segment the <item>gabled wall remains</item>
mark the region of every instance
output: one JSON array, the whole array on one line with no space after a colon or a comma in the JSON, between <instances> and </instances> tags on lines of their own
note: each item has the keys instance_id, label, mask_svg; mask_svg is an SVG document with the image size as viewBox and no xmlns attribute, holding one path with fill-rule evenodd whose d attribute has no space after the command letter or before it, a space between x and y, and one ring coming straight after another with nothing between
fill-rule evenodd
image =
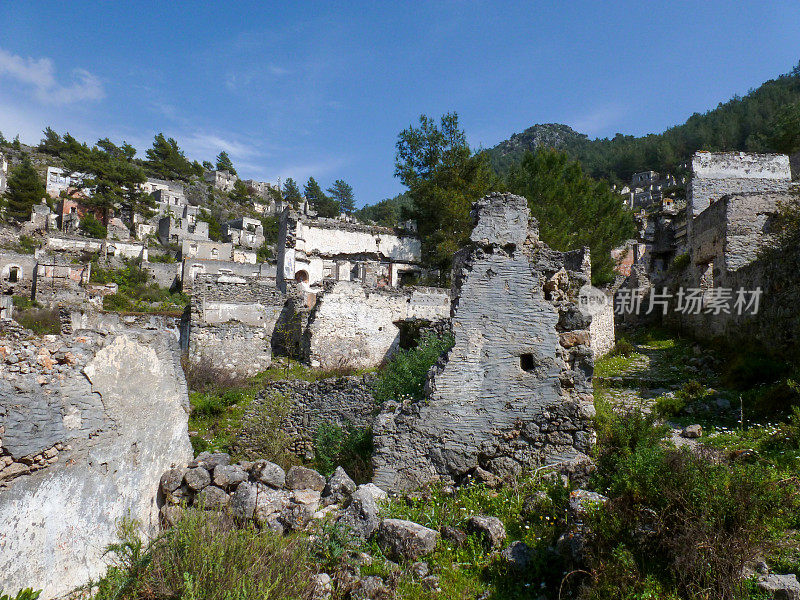
<instances>
[{"instance_id":1,"label":"gabled wall remains","mask_svg":"<svg viewBox=\"0 0 800 600\"><path fill-rule=\"evenodd\" d=\"M474 204L473 216L476 220L470 245L457 253L453 273L452 328L456 340L453 348L429 374L429 396L426 400L387 404L375 424L375 484L390 490L413 488L434 481L459 480L479 466L499 474L517 473L544 464L578 465L584 462L594 439L590 424L594 412L591 382L593 362L589 331L591 317L582 314L573 298L589 278L585 252L557 253L538 241L537 223L530 216L526 200L518 196L494 193Z\"/></svg>"}]
</instances>

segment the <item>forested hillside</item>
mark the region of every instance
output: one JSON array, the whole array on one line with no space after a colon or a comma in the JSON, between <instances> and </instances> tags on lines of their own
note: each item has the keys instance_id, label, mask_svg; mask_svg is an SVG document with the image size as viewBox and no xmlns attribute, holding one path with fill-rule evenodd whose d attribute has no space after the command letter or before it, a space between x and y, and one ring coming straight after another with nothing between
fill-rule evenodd
<instances>
[{"instance_id":1,"label":"forested hillside","mask_svg":"<svg viewBox=\"0 0 800 600\"><path fill-rule=\"evenodd\" d=\"M800 151L800 64L791 72L766 82L742 97L737 96L702 114L696 112L683 124L671 128L660 134L652 134L641 137L619 134L613 137L593 140L565 125L557 124L535 125L484 152L497 174L505 175L511 166L520 162L526 152L542 147L551 147L565 151L571 157L579 160L587 173L596 178L605 178L612 182L628 181L633 173L646 170L675 172L696 150L727 151L777 152L790 153Z\"/></svg>"}]
</instances>

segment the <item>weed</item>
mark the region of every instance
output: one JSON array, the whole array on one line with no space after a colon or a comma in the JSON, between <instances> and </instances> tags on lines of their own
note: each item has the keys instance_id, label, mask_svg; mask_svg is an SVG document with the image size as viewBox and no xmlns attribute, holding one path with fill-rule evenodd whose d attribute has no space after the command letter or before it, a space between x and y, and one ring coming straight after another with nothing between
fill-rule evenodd
<instances>
[{"instance_id":1,"label":"weed","mask_svg":"<svg viewBox=\"0 0 800 600\"><path fill-rule=\"evenodd\" d=\"M370 481L372 477L371 457L373 452L373 444L372 431L370 427L359 428L349 424L341 427L334 423L324 423L318 426L314 440L315 466L323 475L330 475L337 466L341 466L357 483L364 483Z\"/></svg>"}]
</instances>

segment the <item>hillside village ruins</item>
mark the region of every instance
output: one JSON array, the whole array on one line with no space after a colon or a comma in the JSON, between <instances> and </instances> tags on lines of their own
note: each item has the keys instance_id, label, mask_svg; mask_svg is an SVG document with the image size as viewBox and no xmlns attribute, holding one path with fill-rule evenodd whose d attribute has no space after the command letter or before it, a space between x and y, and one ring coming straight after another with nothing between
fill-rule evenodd
<instances>
[{"instance_id":1,"label":"hillside village ruins","mask_svg":"<svg viewBox=\"0 0 800 600\"><path fill-rule=\"evenodd\" d=\"M331 370L378 368L403 346L407 330L451 331L456 343L428 374L427 400L364 406L370 392L362 380L297 389L281 383L297 401L286 428L298 434L298 448L307 447L310 423L323 411L326 419L373 427L375 483L392 492L436 481L457 482L468 476L506 476L550 464L581 478L592 443L592 380L594 360L613 347L615 326L630 323L632 315L614 315L613 296L631 291L646 300L663 288L696 287L706 291L769 284L759 251L772 243L772 223L780 206L795 199L788 156L699 152L691 160L685 202L670 193L680 181L651 172L635 175L621 200L638 213L639 236L614 252L620 273L604 305L589 312L579 301L591 280L588 249L557 253L542 243L524 197L492 193L474 204L471 243L456 254L451 289L422 286L421 243L412 222L391 228L316 216L307 204L295 208L270 199L268 182L247 181L261 198L252 206L257 214L277 216L280 223L272 260L259 260L266 238L261 219L243 215L222 224L222 241L209 240L209 226L180 183L151 179L141 187L156 201L153 217L112 217L105 240L78 236L77 222L91 210L74 190L75 177L54 166L46 169L49 202L34 207L29 221L2 239L37 234L44 242L33 254L0 250L0 567L0 587L18 588L34 578L46 589L43 598L56 597L103 572L102 548L115 537L115 519L129 511L152 530L165 510L162 473L193 460L187 427L188 399L181 359L248 377L266 370L279 355ZM118 266L135 259L158 287L183 291L190 299L184 314L138 314L103 310L103 298L116 292L116 283L92 283L93 265ZM728 335L744 328L766 339L776 333L765 324L733 313L668 316L698 336ZM62 333L31 339L15 322L15 298L56 308ZM224 192L233 189L237 177L226 171L209 171L204 182ZM7 182L7 161L2 158L0 192ZM167 251L177 260L153 260ZM336 388L335 401L323 395ZM47 512L57 505L57 520Z\"/></svg>"}]
</instances>

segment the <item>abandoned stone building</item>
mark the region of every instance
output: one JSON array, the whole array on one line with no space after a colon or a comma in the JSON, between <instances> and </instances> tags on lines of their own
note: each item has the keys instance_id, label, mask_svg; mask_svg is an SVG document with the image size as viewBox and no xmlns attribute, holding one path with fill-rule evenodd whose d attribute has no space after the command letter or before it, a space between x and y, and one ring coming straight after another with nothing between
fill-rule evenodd
<instances>
[{"instance_id":1,"label":"abandoned stone building","mask_svg":"<svg viewBox=\"0 0 800 600\"><path fill-rule=\"evenodd\" d=\"M156 204L155 211L158 216L173 214L178 217L183 217L188 214L196 215L200 213L198 207L189 207L188 202L182 191L169 188L165 189L160 188L153 191L151 195Z\"/></svg>"},{"instance_id":2,"label":"abandoned stone building","mask_svg":"<svg viewBox=\"0 0 800 600\"><path fill-rule=\"evenodd\" d=\"M166 245L173 244L179 244L184 240L190 240L201 241L209 239L209 231L208 222L198 220L199 208L188 205L180 207L174 207L169 214L160 218L158 224L158 237L162 244Z\"/></svg>"},{"instance_id":3,"label":"abandoned stone building","mask_svg":"<svg viewBox=\"0 0 800 600\"><path fill-rule=\"evenodd\" d=\"M0 294L8 296L16 295L28 298L32 298L36 265L37 263L36 259L33 255L19 254L5 251L0 254Z\"/></svg>"},{"instance_id":4,"label":"abandoned stone building","mask_svg":"<svg viewBox=\"0 0 800 600\"><path fill-rule=\"evenodd\" d=\"M673 175L668 174L662 175L654 171L646 171L633 174L630 183L618 191L625 196L628 209L637 210L662 205L666 200L668 205L673 205L673 200L665 193L679 183Z\"/></svg>"},{"instance_id":5,"label":"abandoned stone building","mask_svg":"<svg viewBox=\"0 0 800 600\"><path fill-rule=\"evenodd\" d=\"M79 188L84 179L86 179L86 174L80 173L70 173L61 168L51 166L47 168L45 184L46 184L46 192L53 198L58 198L62 192L68 192L69 190Z\"/></svg>"},{"instance_id":6,"label":"abandoned stone building","mask_svg":"<svg viewBox=\"0 0 800 600\"><path fill-rule=\"evenodd\" d=\"M270 192L279 189L271 183L249 179L247 180L243 180L243 182L251 192L263 199L270 199Z\"/></svg>"},{"instance_id":7,"label":"abandoned stone building","mask_svg":"<svg viewBox=\"0 0 800 600\"><path fill-rule=\"evenodd\" d=\"M204 175L204 180L215 188L227 193L233 190L235 183L239 178L226 170L215 170L213 171L207 171Z\"/></svg>"},{"instance_id":8,"label":"abandoned stone building","mask_svg":"<svg viewBox=\"0 0 800 600\"><path fill-rule=\"evenodd\" d=\"M171 190L179 194L183 194L183 186L181 182L165 180L154 178L147 178L145 182L140 185L140 189L147 194L152 194L159 190L167 191Z\"/></svg>"},{"instance_id":9,"label":"abandoned stone building","mask_svg":"<svg viewBox=\"0 0 800 600\"><path fill-rule=\"evenodd\" d=\"M236 246L258 250L265 242L265 238L262 223L257 219L246 217L240 217L230 221L222 225L222 235L224 240L231 243Z\"/></svg>"},{"instance_id":10,"label":"abandoned stone building","mask_svg":"<svg viewBox=\"0 0 800 600\"><path fill-rule=\"evenodd\" d=\"M5 192L7 188L8 170L8 162L5 156L0 152L0 194Z\"/></svg>"},{"instance_id":11,"label":"abandoned stone building","mask_svg":"<svg viewBox=\"0 0 800 600\"><path fill-rule=\"evenodd\" d=\"M420 265L421 247L419 237L409 231L312 216L307 211L301 212L288 209L282 212L277 246L278 284L284 290L287 282L294 281L312 286L329 281L355 281L371 287L395 287L407 281L411 282L423 273Z\"/></svg>"},{"instance_id":12,"label":"abandoned stone building","mask_svg":"<svg viewBox=\"0 0 800 600\"><path fill-rule=\"evenodd\" d=\"M375 422L374 482L386 490L408 489L436 481L458 481L479 468L503 475L517 473L548 463L579 469L594 441L590 420L594 414L591 381L593 364L589 330L591 318L582 313L572 294L590 280L584 251L565 253L552 251L538 240L538 229L524 198L508 194L490 194L474 205L475 224L470 245L457 253L453 270L452 328L455 345L430 373L426 401L411 401L398 405L389 402Z\"/></svg>"}]
</instances>

